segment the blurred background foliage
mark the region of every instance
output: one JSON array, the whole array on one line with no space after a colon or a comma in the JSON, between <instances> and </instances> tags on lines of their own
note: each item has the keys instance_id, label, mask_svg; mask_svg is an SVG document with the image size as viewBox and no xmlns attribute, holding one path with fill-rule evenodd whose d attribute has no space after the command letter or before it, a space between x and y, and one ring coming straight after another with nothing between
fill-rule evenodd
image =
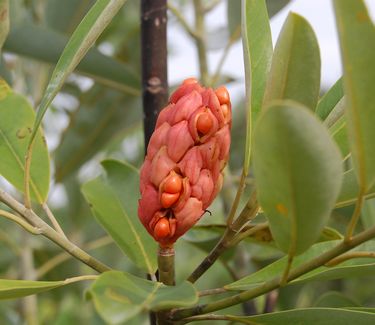
<instances>
[{"instance_id":1,"label":"blurred background foliage","mask_svg":"<svg viewBox=\"0 0 375 325\"><path fill-rule=\"evenodd\" d=\"M139 0L129 0L102 35L94 47L67 81L44 119L44 127L52 161L53 181L50 197L50 203L69 238L112 267L138 274L138 270L124 256L95 221L80 191L81 184L99 174L101 160L108 157L127 161L138 167L142 164L144 150L142 127L142 113L140 93L140 39ZM4 45L1 60L0 73L16 91L26 94L36 108L37 107L55 64L69 37L94 1L90 0L11 0L10 5L10 33ZM0 219L0 278L19 279L29 277L31 272L34 279L55 280L71 277L82 273L89 274L93 271L71 258L57 247L40 238L32 238L12 223ZM236 97L233 118L231 157L222 194L210 209L212 216L207 215L201 222L206 227L197 227L176 244L176 267L177 282L185 279L215 244L220 235L220 230L212 225L222 224L231 204L242 167L245 127L244 99ZM275 310L317 306L375 306L373 279L372 277L297 285L282 289L269 295L230 309L233 314L262 312L268 308ZM236 249L229 250L196 284L199 290L222 286L256 270L280 257L281 253L273 247L269 233L255 240L242 242ZM41 294L37 298L37 311L40 324L103 324L90 303L83 299L85 284L80 283ZM223 27L207 34L206 51L221 51L225 60L225 52L235 43L240 41L239 27L240 1L228 0L228 23L224 22ZM0 302L0 324L23 324L27 318L24 300ZM343 231L353 207L335 210L330 225ZM362 223L375 224L375 206L373 201L367 201ZM211 77L211 86L234 81L233 76L221 75L219 68ZM181 16L193 1L175 0L169 2ZM290 1L269 0L268 5L270 17ZM202 2L209 13L222 1L206 0ZM170 28L182 22L170 11ZM169 37L170 56L174 54L173 35ZM148 323L146 318L134 319L134 324ZM138 199L138 191L134 189L134 200ZM251 190L252 179L250 175L248 190ZM1 186L9 186L1 180ZM193 47L196 42L191 38Z\"/></svg>"}]
</instances>

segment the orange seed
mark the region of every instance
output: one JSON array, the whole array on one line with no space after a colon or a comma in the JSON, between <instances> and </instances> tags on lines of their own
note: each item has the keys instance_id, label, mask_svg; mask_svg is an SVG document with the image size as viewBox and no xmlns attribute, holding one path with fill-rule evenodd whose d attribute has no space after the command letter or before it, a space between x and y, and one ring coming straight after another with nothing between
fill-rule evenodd
<instances>
[{"instance_id":1,"label":"orange seed","mask_svg":"<svg viewBox=\"0 0 375 325\"><path fill-rule=\"evenodd\" d=\"M230 101L229 94L225 86L221 86L215 90L216 96L217 96L220 103L221 104L228 104Z\"/></svg>"},{"instance_id":2,"label":"orange seed","mask_svg":"<svg viewBox=\"0 0 375 325\"><path fill-rule=\"evenodd\" d=\"M211 129L213 125L213 122L211 116L207 113L202 113L198 118L196 123L197 129L198 131L204 134L207 134Z\"/></svg>"},{"instance_id":3,"label":"orange seed","mask_svg":"<svg viewBox=\"0 0 375 325\"><path fill-rule=\"evenodd\" d=\"M169 176L164 185L164 191L170 193L175 194L173 193L178 193L181 191L182 187L182 181L180 176L176 174Z\"/></svg>"},{"instance_id":4,"label":"orange seed","mask_svg":"<svg viewBox=\"0 0 375 325\"><path fill-rule=\"evenodd\" d=\"M172 193L163 192L161 196L161 203L164 208L168 208L170 207L179 199L180 193L176 193L170 194Z\"/></svg>"},{"instance_id":5,"label":"orange seed","mask_svg":"<svg viewBox=\"0 0 375 325\"><path fill-rule=\"evenodd\" d=\"M154 237L157 239L162 239L168 237L170 234L170 227L169 222L167 218L163 217L157 223L154 228Z\"/></svg>"}]
</instances>

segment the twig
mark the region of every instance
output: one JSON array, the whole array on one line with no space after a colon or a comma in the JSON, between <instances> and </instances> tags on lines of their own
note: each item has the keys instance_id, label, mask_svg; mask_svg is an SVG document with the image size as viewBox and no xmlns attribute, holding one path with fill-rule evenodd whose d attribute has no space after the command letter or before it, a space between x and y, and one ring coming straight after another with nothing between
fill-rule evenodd
<instances>
[{"instance_id":1,"label":"twig","mask_svg":"<svg viewBox=\"0 0 375 325\"><path fill-rule=\"evenodd\" d=\"M221 1L222 0L212 0L209 4L208 2L204 8L204 13L207 13L214 9Z\"/></svg>"},{"instance_id":2,"label":"twig","mask_svg":"<svg viewBox=\"0 0 375 325\"><path fill-rule=\"evenodd\" d=\"M360 216L364 200L365 191L361 188L356 201L355 208L352 215L350 222L348 226L346 235L345 236L345 241L350 241L354 232L356 226Z\"/></svg>"},{"instance_id":3,"label":"twig","mask_svg":"<svg viewBox=\"0 0 375 325\"><path fill-rule=\"evenodd\" d=\"M69 259L73 257L72 256L66 252L63 252L51 258L44 264L39 267L36 271L36 275L37 279L42 277L53 269L57 266ZM109 236L105 236L103 237L83 245L83 249L90 251L107 245L113 243L113 239Z\"/></svg>"},{"instance_id":4,"label":"twig","mask_svg":"<svg viewBox=\"0 0 375 325\"><path fill-rule=\"evenodd\" d=\"M22 218L11 213L3 210L0 210L0 216L2 216L10 220L15 222L23 228L30 233L35 235L39 235L41 234L41 230L33 226L23 219Z\"/></svg>"},{"instance_id":5,"label":"twig","mask_svg":"<svg viewBox=\"0 0 375 325\"><path fill-rule=\"evenodd\" d=\"M198 52L199 65L200 69L200 74L203 85L207 85L209 81L208 65L207 60L206 45L205 40L206 34L205 36L204 13L204 8L201 0L194 0L195 24L196 35L195 40Z\"/></svg>"},{"instance_id":6,"label":"twig","mask_svg":"<svg viewBox=\"0 0 375 325\"><path fill-rule=\"evenodd\" d=\"M221 57L214 74L211 79L210 84L211 86L215 86L218 80L221 73L222 68L226 60L230 50L232 46L240 35L241 31L241 27L238 27L232 34L229 39L229 40L224 49Z\"/></svg>"},{"instance_id":7,"label":"twig","mask_svg":"<svg viewBox=\"0 0 375 325\"><path fill-rule=\"evenodd\" d=\"M209 289L200 291L198 294L199 297L207 296L211 295L215 295L225 293L228 291L223 288L216 288L214 289Z\"/></svg>"},{"instance_id":8,"label":"twig","mask_svg":"<svg viewBox=\"0 0 375 325\"><path fill-rule=\"evenodd\" d=\"M269 313L273 312L277 302L278 296L278 292L279 291L275 290L267 294L264 307L263 313Z\"/></svg>"},{"instance_id":9,"label":"twig","mask_svg":"<svg viewBox=\"0 0 375 325\"><path fill-rule=\"evenodd\" d=\"M232 246L231 242L232 242L244 226L247 223L254 218L257 214L259 209L259 205L256 199L256 195L255 191L254 191L245 207L237 219L233 223L232 225L228 226L225 232L219 241L209 254L192 273L187 280L193 283L197 280L207 271L226 249Z\"/></svg>"},{"instance_id":10,"label":"twig","mask_svg":"<svg viewBox=\"0 0 375 325\"><path fill-rule=\"evenodd\" d=\"M242 319L238 317L230 315L224 315L209 314L205 315L202 315L189 317L184 319L180 322L177 324L184 324L189 323L194 321L215 320L222 320L233 321L237 323L247 324L252 325L258 325L258 323L253 322L253 321L242 318Z\"/></svg>"},{"instance_id":11,"label":"twig","mask_svg":"<svg viewBox=\"0 0 375 325\"><path fill-rule=\"evenodd\" d=\"M353 252L349 252L341 255L331 260L325 264L325 266L330 267L332 267L351 259L358 258L375 258L375 252L361 251L355 251Z\"/></svg>"},{"instance_id":12,"label":"twig","mask_svg":"<svg viewBox=\"0 0 375 325\"><path fill-rule=\"evenodd\" d=\"M198 37L198 36L195 30L193 30L184 17L181 13L181 11L172 4L171 1L168 1L167 7L172 13L185 30L193 39L197 39Z\"/></svg>"},{"instance_id":13,"label":"twig","mask_svg":"<svg viewBox=\"0 0 375 325\"><path fill-rule=\"evenodd\" d=\"M21 264L22 280L35 280L35 272L33 256L33 250L30 244L28 237L23 237L23 242L22 244L24 248L21 254ZM33 294L32 296L24 297L21 301L23 317L29 325L36 325L39 323L38 316L38 309L37 296Z\"/></svg>"},{"instance_id":14,"label":"twig","mask_svg":"<svg viewBox=\"0 0 375 325\"><path fill-rule=\"evenodd\" d=\"M177 309L173 310L171 314L170 319L174 321L197 315L208 313L235 305L254 298L276 289L280 287L280 275L263 284L252 289L240 293L230 297L219 300L215 302L202 305L198 305L194 307ZM325 264L334 258L375 237L375 225L353 237L350 242L343 241L331 249L319 256L291 270L289 274L288 281L291 281Z\"/></svg>"},{"instance_id":15,"label":"twig","mask_svg":"<svg viewBox=\"0 0 375 325\"><path fill-rule=\"evenodd\" d=\"M47 203L43 203L42 206L42 207L53 226L58 233L64 237L67 238L65 234L57 220L53 213L50 209Z\"/></svg>"},{"instance_id":16,"label":"twig","mask_svg":"<svg viewBox=\"0 0 375 325\"><path fill-rule=\"evenodd\" d=\"M66 251L74 257L100 273L111 270L110 268L93 257L74 244L57 232L45 222L37 215L32 210L27 208L16 200L6 192L0 189L0 200L23 217L32 225L36 228L40 230L40 234L49 239L56 244Z\"/></svg>"},{"instance_id":17,"label":"twig","mask_svg":"<svg viewBox=\"0 0 375 325\"><path fill-rule=\"evenodd\" d=\"M255 224L254 226L250 228L243 231L234 238L231 243L231 246L233 246L240 242L241 241L261 230L266 229L269 227L269 223L268 222L264 222L264 223Z\"/></svg>"},{"instance_id":18,"label":"twig","mask_svg":"<svg viewBox=\"0 0 375 325\"><path fill-rule=\"evenodd\" d=\"M30 185L30 172L31 164L33 149L34 141L32 141L28 146L25 158L24 177L24 189L25 195L24 204L27 209L30 209L31 207Z\"/></svg>"}]
</instances>

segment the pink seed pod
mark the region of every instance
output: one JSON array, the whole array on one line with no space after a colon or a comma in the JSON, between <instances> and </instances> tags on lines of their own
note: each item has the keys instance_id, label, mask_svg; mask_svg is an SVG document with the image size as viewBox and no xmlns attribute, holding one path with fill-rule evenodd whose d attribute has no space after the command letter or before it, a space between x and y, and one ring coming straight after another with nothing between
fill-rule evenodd
<instances>
[{"instance_id":1,"label":"pink seed pod","mask_svg":"<svg viewBox=\"0 0 375 325\"><path fill-rule=\"evenodd\" d=\"M140 181L140 188L141 196L138 206L138 214L142 223L153 238L163 247L169 247L198 221L215 198L221 188L223 180L223 171L229 156L231 120L231 104L229 94L224 85L215 90L202 87L195 78L188 78L171 96L168 105L160 112L155 129L148 146L145 160L141 168Z\"/></svg>"}]
</instances>

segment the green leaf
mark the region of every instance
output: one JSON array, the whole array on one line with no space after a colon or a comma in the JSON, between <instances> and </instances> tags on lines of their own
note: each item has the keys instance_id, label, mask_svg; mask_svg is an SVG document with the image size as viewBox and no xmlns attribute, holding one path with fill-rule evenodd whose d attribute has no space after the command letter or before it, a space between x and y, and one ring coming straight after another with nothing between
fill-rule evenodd
<instances>
[{"instance_id":1,"label":"green leaf","mask_svg":"<svg viewBox=\"0 0 375 325\"><path fill-rule=\"evenodd\" d=\"M291 256L298 254L304 251L316 241L327 222L340 190L343 170L339 151L329 135L327 130L316 117L307 109L299 104L287 101L268 108L259 120L255 130L254 139L254 168L255 180L259 201L270 223L270 228L277 245Z\"/></svg>"},{"instance_id":2,"label":"green leaf","mask_svg":"<svg viewBox=\"0 0 375 325\"><path fill-rule=\"evenodd\" d=\"M361 219L363 226L365 229L375 226L375 200L373 199L369 200L368 200L363 203L363 207L361 213Z\"/></svg>"},{"instance_id":3,"label":"green leaf","mask_svg":"<svg viewBox=\"0 0 375 325\"><path fill-rule=\"evenodd\" d=\"M260 111L264 94L267 75L270 68L272 53L272 41L270 28L266 6L264 0L247 0L243 2L242 32L245 69L246 95L247 126L246 137L244 170L248 170L250 163L250 153L251 137L253 133L252 124L254 124Z\"/></svg>"},{"instance_id":4,"label":"green leaf","mask_svg":"<svg viewBox=\"0 0 375 325\"><path fill-rule=\"evenodd\" d=\"M56 288L60 287L66 284L64 281L34 281L18 280L14 280L0 279L0 300L13 299L23 297L30 295L35 294L46 291Z\"/></svg>"},{"instance_id":5,"label":"green leaf","mask_svg":"<svg viewBox=\"0 0 375 325\"><path fill-rule=\"evenodd\" d=\"M236 34L234 33L237 33L241 27L240 23L241 21L241 1L235 1L227 0L227 17L228 21L229 35L231 36ZM241 36L238 32L238 38Z\"/></svg>"},{"instance_id":6,"label":"green leaf","mask_svg":"<svg viewBox=\"0 0 375 325\"><path fill-rule=\"evenodd\" d=\"M46 5L45 12L45 19L48 26L58 31L65 33L71 33L77 26L80 21L90 8L95 1L93 0L80 1L78 0L48 0Z\"/></svg>"},{"instance_id":7,"label":"green leaf","mask_svg":"<svg viewBox=\"0 0 375 325\"><path fill-rule=\"evenodd\" d=\"M268 77L264 100L264 106L266 106L272 101L278 99L291 99L303 104L314 111L317 104L320 88L320 57L319 48L315 34L308 22L302 17L294 13L290 13L285 21L275 48L270 72Z\"/></svg>"},{"instance_id":8,"label":"green leaf","mask_svg":"<svg viewBox=\"0 0 375 325\"><path fill-rule=\"evenodd\" d=\"M81 96L80 107L71 116L69 124L62 136L58 147L55 152L55 178L56 182L60 182L79 168L105 146L118 133L134 126L137 122L141 122L141 114L139 98L125 95L116 91L105 89L103 87L95 86Z\"/></svg>"},{"instance_id":9,"label":"green leaf","mask_svg":"<svg viewBox=\"0 0 375 325\"><path fill-rule=\"evenodd\" d=\"M334 4L336 16L337 27L339 35L343 63L344 77L344 86L347 104L347 108L346 112L349 138L354 165L360 189L362 194L367 192L375 182L375 148L374 144L375 134L375 94L374 90L375 78L375 27L369 16L363 1L341 0L335 0Z\"/></svg>"},{"instance_id":10,"label":"green leaf","mask_svg":"<svg viewBox=\"0 0 375 325\"><path fill-rule=\"evenodd\" d=\"M336 82L324 95L319 101L319 102L316 109L316 115L319 116L323 121L327 118L330 113L342 98L344 94L343 90L342 79L343 78L339 78Z\"/></svg>"},{"instance_id":11,"label":"green leaf","mask_svg":"<svg viewBox=\"0 0 375 325\"><path fill-rule=\"evenodd\" d=\"M271 19L274 15L275 15L281 10L288 4L289 4L290 0L266 0L268 14Z\"/></svg>"},{"instance_id":12,"label":"green leaf","mask_svg":"<svg viewBox=\"0 0 375 325\"><path fill-rule=\"evenodd\" d=\"M157 247L156 243L143 227L138 218L137 210L139 186L139 174L133 167L114 160L107 160L101 163L105 170L106 174L84 184L82 188L82 191L87 201L90 205L97 220L129 258L133 262L141 269L152 275L157 269L156 255L157 251Z\"/></svg>"},{"instance_id":13,"label":"green leaf","mask_svg":"<svg viewBox=\"0 0 375 325\"><path fill-rule=\"evenodd\" d=\"M346 119L345 115L340 118L334 123L330 129L330 132L332 136L339 148L343 157L344 157L344 160L349 157L350 153L350 148L346 125L347 125Z\"/></svg>"},{"instance_id":14,"label":"green leaf","mask_svg":"<svg viewBox=\"0 0 375 325\"><path fill-rule=\"evenodd\" d=\"M172 308L183 307L188 307L197 303L198 299L197 293L193 285L186 281L176 286L166 286L162 283L149 281L124 272L113 271L103 273L91 287L88 292L88 297L93 299L97 311L106 322L113 324L123 324L142 312L155 311Z\"/></svg>"},{"instance_id":15,"label":"green leaf","mask_svg":"<svg viewBox=\"0 0 375 325\"><path fill-rule=\"evenodd\" d=\"M67 36L56 31L30 23L25 23L20 25L12 26L9 36L4 45L6 51L28 57L55 65L69 40ZM96 48L91 48L87 54L77 66L77 72L92 78L103 84L130 94L138 95L140 82L138 77L130 66L100 53Z\"/></svg>"},{"instance_id":16,"label":"green leaf","mask_svg":"<svg viewBox=\"0 0 375 325\"><path fill-rule=\"evenodd\" d=\"M371 275L375 273L375 263L373 259L365 258L358 258L354 259L348 260L334 267L328 267L322 266L288 283L290 285L304 283L314 281L324 281L347 278ZM268 265L260 270L241 279L225 286L225 289L230 290L247 290L251 288L263 285L267 281L280 275L284 270L287 264L287 257L284 257ZM292 270L304 263L322 254L337 245L340 241L326 241L314 245L304 253L296 257L293 261ZM356 251L370 251L375 249L375 241L370 241L355 248Z\"/></svg>"},{"instance_id":17,"label":"green leaf","mask_svg":"<svg viewBox=\"0 0 375 325\"><path fill-rule=\"evenodd\" d=\"M353 204L357 201L359 191L359 187L358 183L354 169L350 169L350 170L345 172L342 185L341 190L336 202L336 207L341 207ZM367 192L367 194L363 197L366 199L375 198L375 183Z\"/></svg>"},{"instance_id":18,"label":"green leaf","mask_svg":"<svg viewBox=\"0 0 375 325\"><path fill-rule=\"evenodd\" d=\"M328 307L332 308L355 307L359 307L360 305L353 300L342 293L341 292L333 291L329 291L324 294L320 297L319 298L314 305L316 307Z\"/></svg>"},{"instance_id":19,"label":"green leaf","mask_svg":"<svg viewBox=\"0 0 375 325\"><path fill-rule=\"evenodd\" d=\"M231 319L250 324L274 325L287 324L319 325L330 325L334 324L347 325L367 325L375 322L375 314L366 312L345 309L323 308L307 308L305 309L300 309L290 310L254 316L242 316L244 317L235 316Z\"/></svg>"},{"instance_id":20,"label":"green leaf","mask_svg":"<svg viewBox=\"0 0 375 325\"><path fill-rule=\"evenodd\" d=\"M0 0L0 18L1 16L0 23L0 53L2 48L2 47L8 35L9 31L9 0Z\"/></svg>"},{"instance_id":21,"label":"green leaf","mask_svg":"<svg viewBox=\"0 0 375 325\"><path fill-rule=\"evenodd\" d=\"M210 252L213 247L217 242L219 238L223 235L227 227L227 224L208 224L206 225L198 225L191 229L188 234L184 236L184 240L189 242L208 252ZM270 229L271 228L267 227L257 231L243 240L250 243L265 244L275 247L276 246ZM319 242L342 239L343 237L338 231L332 228L328 227L324 227L317 241ZM245 231L250 228L254 227L254 225L245 226L241 231Z\"/></svg>"},{"instance_id":22,"label":"green leaf","mask_svg":"<svg viewBox=\"0 0 375 325\"><path fill-rule=\"evenodd\" d=\"M41 123L45 113L53 99L61 88L65 80L68 76L76 67L112 19L125 2L127 0L97 0L76 29L65 48L54 70L46 90L40 104L37 114L30 142L32 142Z\"/></svg>"},{"instance_id":23,"label":"green leaf","mask_svg":"<svg viewBox=\"0 0 375 325\"><path fill-rule=\"evenodd\" d=\"M240 27L241 17L241 1L227 0L227 10L228 26L230 35L233 36L237 32ZM271 18L286 6L291 0L266 0L266 8L268 13L267 17ZM264 6L263 4L264 0L261 0L259 5Z\"/></svg>"},{"instance_id":24,"label":"green leaf","mask_svg":"<svg viewBox=\"0 0 375 325\"><path fill-rule=\"evenodd\" d=\"M24 161L28 143L31 133L31 129L35 119L34 111L27 100L22 96L13 92L5 82L0 78L0 174L18 189L22 192L24 191ZM34 158L31 165L31 197L39 203L44 203L48 195L50 178L49 171L49 158L48 151L45 140L41 132L38 132L36 139L34 151Z\"/></svg>"}]
</instances>

